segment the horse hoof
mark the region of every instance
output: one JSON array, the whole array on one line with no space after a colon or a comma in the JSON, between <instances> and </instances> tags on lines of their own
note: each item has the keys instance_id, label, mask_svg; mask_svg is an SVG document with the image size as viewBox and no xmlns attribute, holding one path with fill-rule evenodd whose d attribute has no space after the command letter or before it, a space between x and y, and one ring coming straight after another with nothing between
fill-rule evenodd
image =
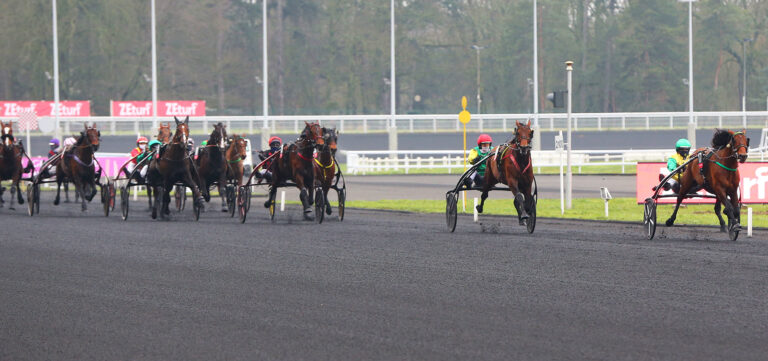
<instances>
[{"instance_id":1,"label":"horse hoof","mask_svg":"<svg viewBox=\"0 0 768 361\"><path fill-rule=\"evenodd\" d=\"M326 208L326 213L327 215L331 215L332 213L332 209L329 207Z\"/></svg>"},{"instance_id":2,"label":"horse hoof","mask_svg":"<svg viewBox=\"0 0 768 361\"><path fill-rule=\"evenodd\" d=\"M668 219L665 223L667 227L669 227L673 226L674 222L674 220L670 219Z\"/></svg>"},{"instance_id":3,"label":"horse hoof","mask_svg":"<svg viewBox=\"0 0 768 361\"><path fill-rule=\"evenodd\" d=\"M17 202L21 205L22 204L24 204L24 200L22 199L21 199Z\"/></svg>"},{"instance_id":4,"label":"horse hoof","mask_svg":"<svg viewBox=\"0 0 768 361\"><path fill-rule=\"evenodd\" d=\"M266 202L265 200L264 207L265 208L269 208L271 203L268 199Z\"/></svg>"},{"instance_id":5,"label":"horse hoof","mask_svg":"<svg viewBox=\"0 0 768 361\"><path fill-rule=\"evenodd\" d=\"M16 209L12 206L8 208L10 209L8 210L14 210Z\"/></svg>"},{"instance_id":6,"label":"horse hoof","mask_svg":"<svg viewBox=\"0 0 768 361\"><path fill-rule=\"evenodd\" d=\"M726 231L727 233L727 230L725 226L721 226L720 231L721 232L725 233Z\"/></svg>"},{"instance_id":7,"label":"horse hoof","mask_svg":"<svg viewBox=\"0 0 768 361\"><path fill-rule=\"evenodd\" d=\"M306 214L314 212L313 211L311 207L308 207L304 209L304 213Z\"/></svg>"},{"instance_id":8,"label":"horse hoof","mask_svg":"<svg viewBox=\"0 0 768 361\"><path fill-rule=\"evenodd\" d=\"M53 205L58 206L60 202L59 201L57 198L55 201L54 199Z\"/></svg>"},{"instance_id":9,"label":"horse hoof","mask_svg":"<svg viewBox=\"0 0 768 361\"><path fill-rule=\"evenodd\" d=\"M482 207L478 205L477 207L476 205L476 209L478 213L482 213L483 211L483 207Z\"/></svg>"},{"instance_id":10,"label":"horse hoof","mask_svg":"<svg viewBox=\"0 0 768 361\"><path fill-rule=\"evenodd\" d=\"M222 212L227 212L229 211L227 206L222 206L221 211Z\"/></svg>"}]
</instances>

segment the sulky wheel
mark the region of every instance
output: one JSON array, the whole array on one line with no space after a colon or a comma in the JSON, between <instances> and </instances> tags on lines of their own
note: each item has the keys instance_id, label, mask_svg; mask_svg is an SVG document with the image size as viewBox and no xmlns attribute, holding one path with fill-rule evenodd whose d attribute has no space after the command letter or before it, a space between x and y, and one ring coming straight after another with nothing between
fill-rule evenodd
<instances>
[{"instance_id":1,"label":"sulky wheel","mask_svg":"<svg viewBox=\"0 0 768 361\"><path fill-rule=\"evenodd\" d=\"M28 183L27 188L27 195L28 213L30 216L34 216L34 214L39 213L39 194L36 193L37 184L33 183Z\"/></svg>"},{"instance_id":2,"label":"sulky wheel","mask_svg":"<svg viewBox=\"0 0 768 361\"><path fill-rule=\"evenodd\" d=\"M186 197L186 187L182 185L178 185L174 187L174 195L176 207L177 211L180 212L184 210L185 209Z\"/></svg>"},{"instance_id":3,"label":"sulky wheel","mask_svg":"<svg viewBox=\"0 0 768 361\"><path fill-rule=\"evenodd\" d=\"M126 219L127 221L129 210L130 188L126 185L127 186L122 187L120 191L121 205L122 218L125 222Z\"/></svg>"},{"instance_id":4,"label":"sulky wheel","mask_svg":"<svg viewBox=\"0 0 768 361\"><path fill-rule=\"evenodd\" d=\"M450 192L446 194L446 216L447 226L450 232L454 232L456 227L457 219L457 210L458 192Z\"/></svg>"},{"instance_id":5,"label":"sulky wheel","mask_svg":"<svg viewBox=\"0 0 768 361\"><path fill-rule=\"evenodd\" d=\"M246 212L250 211L251 201L252 194L252 190L250 186L246 186L248 187L245 187L245 206Z\"/></svg>"},{"instance_id":6,"label":"sulky wheel","mask_svg":"<svg viewBox=\"0 0 768 361\"><path fill-rule=\"evenodd\" d=\"M230 217L234 217L236 206L236 201L235 186L229 183L226 187L226 198L227 202L228 210Z\"/></svg>"},{"instance_id":7,"label":"sulky wheel","mask_svg":"<svg viewBox=\"0 0 768 361\"><path fill-rule=\"evenodd\" d=\"M644 216L643 223L647 238L650 240L654 238L656 227L656 207L657 205L654 199L650 198L646 198L644 205Z\"/></svg>"},{"instance_id":8,"label":"sulky wheel","mask_svg":"<svg viewBox=\"0 0 768 361\"><path fill-rule=\"evenodd\" d=\"M346 194L346 189L344 186L343 188L337 191L338 199L338 213L339 221L343 221L344 217L345 206Z\"/></svg>"},{"instance_id":9,"label":"sulky wheel","mask_svg":"<svg viewBox=\"0 0 768 361\"><path fill-rule=\"evenodd\" d=\"M106 217L108 217L111 209L110 202L111 199L109 189L109 183L101 186L101 200L104 211L105 218Z\"/></svg>"},{"instance_id":10,"label":"sulky wheel","mask_svg":"<svg viewBox=\"0 0 768 361\"><path fill-rule=\"evenodd\" d=\"M528 232L528 233L532 234L534 232L536 223L536 212L537 200L535 195L530 202L528 203L530 203L528 211L529 217L526 221L526 228Z\"/></svg>"},{"instance_id":11,"label":"sulky wheel","mask_svg":"<svg viewBox=\"0 0 768 361\"><path fill-rule=\"evenodd\" d=\"M325 208L325 200L323 191L321 187L315 187L315 219L319 225L324 221Z\"/></svg>"},{"instance_id":12,"label":"sulky wheel","mask_svg":"<svg viewBox=\"0 0 768 361\"><path fill-rule=\"evenodd\" d=\"M738 237L741 227L739 223L734 219L729 217L728 220L728 231L729 239L732 241L736 241Z\"/></svg>"},{"instance_id":13,"label":"sulky wheel","mask_svg":"<svg viewBox=\"0 0 768 361\"><path fill-rule=\"evenodd\" d=\"M115 183L110 181L109 188L110 211L114 211L116 206L116 192L117 194Z\"/></svg>"},{"instance_id":14,"label":"sulky wheel","mask_svg":"<svg viewBox=\"0 0 768 361\"><path fill-rule=\"evenodd\" d=\"M244 223L245 222L248 210L247 205L248 201L248 193L247 189L250 187L240 186L242 187L238 187L238 191L236 199L237 208L239 217L240 223Z\"/></svg>"}]
</instances>

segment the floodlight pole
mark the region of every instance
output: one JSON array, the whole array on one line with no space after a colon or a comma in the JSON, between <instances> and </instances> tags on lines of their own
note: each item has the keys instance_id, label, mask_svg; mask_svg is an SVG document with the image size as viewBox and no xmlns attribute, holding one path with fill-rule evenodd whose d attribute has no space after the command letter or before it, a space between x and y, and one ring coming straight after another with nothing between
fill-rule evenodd
<instances>
[{"instance_id":1,"label":"floodlight pole","mask_svg":"<svg viewBox=\"0 0 768 361\"><path fill-rule=\"evenodd\" d=\"M692 30L692 3L697 0L678 0L682 2L688 2L688 34L689 32L688 41L688 54L689 70L688 75L689 97L689 107L688 111L689 115L689 120L687 130L687 138L695 149L696 145L696 125L694 119L694 113L693 78L693 60L692 39L693 35Z\"/></svg>"},{"instance_id":2,"label":"floodlight pole","mask_svg":"<svg viewBox=\"0 0 768 361\"><path fill-rule=\"evenodd\" d=\"M573 61L566 61L567 83L567 178L566 201L566 209L572 209L572 167L571 169L572 161L571 153L572 149L572 138L571 136L572 128L571 124L572 120L572 81Z\"/></svg>"},{"instance_id":3,"label":"floodlight pole","mask_svg":"<svg viewBox=\"0 0 768 361\"><path fill-rule=\"evenodd\" d=\"M261 137L262 149L268 144L268 140L270 136L270 130L268 122L269 106L268 89L268 17L267 0L263 0L262 15L263 34L262 45L262 52L263 56L262 67L263 84L262 82L263 118L263 126L261 130Z\"/></svg>"},{"instance_id":4,"label":"floodlight pole","mask_svg":"<svg viewBox=\"0 0 768 361\"><path fill-rule=\"evenodd\" d=\"M395 0L390 0L390 6L391 10L390 17L390 123L388 130L389 150L395 152L398 148L397 130L396 119L396 79L395 46ZM390 157L397 157L393 153Z\"/></svg>"},{"instance_id":5,"label":"floodlight pole","mask_svg":"<svg viewBox=\"0 0 768 361\"><path fill-rule=\"evenodd\" d=\"M60 101L59 78L58 48L57 25L57 0L52 0L52 16L53 38L53 62L54 70L53 68L54 96L54 105L53 109L55 120L55 136L58 140L61 138L60 119L60 109L59 105Z\"/></svg>"},{"instance_id":6,"label":"floodlight pole","mask_svg":"<svg viewBox=\"0 0 768 361\"><path fill-rule=\"evenodd\" d=\"M151 0L151 38L152 82L152 98L153 120L153 129L157 128L158 117L157 116L157 64L156 31L156 21L155 0Z\"/></svg>"},{"instance_id":7,"label":"floodlight pole","mask_svg":"<svg viewBox=\"0 0 768 361\"><path fill-rule=\"evenodd\" d=\"M539 130L539 122L538 75L538 56L537 21L537 0L533 0L533 78L534 88L533 97L534 105L533 107L534 129L533 150L537 151L541 149L541 133Z\"/></svg>"}]
</instances>

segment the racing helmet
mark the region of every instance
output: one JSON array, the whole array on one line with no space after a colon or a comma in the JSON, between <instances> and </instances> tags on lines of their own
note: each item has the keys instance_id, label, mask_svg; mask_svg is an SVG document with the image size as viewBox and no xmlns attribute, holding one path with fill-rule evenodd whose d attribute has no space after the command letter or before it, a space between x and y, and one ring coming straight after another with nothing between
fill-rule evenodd
<instances>
[{"instance_id":1,"label":"racing helmet","mask_svg":"<svg viewBox=\"0 0 768 361\"><path fill-rule=\"evenodd\" d=\"M682 155L686 157L689 152L691 147L691 142L684 138L680 138L676 143L676 147L675 148L677 153Z\"/></svg>"},{"instance_id":2,"label":"racing helmet","mask_svg":"<svg viewBox=\"0 0 768 361\"><path fill-rule=\"evenodd\" d=\"M477 141L477 145L479 146L483 143L492 143L492 139L490 135L486 134L482 134L478 137Z\"/></svg>"},{"instance_id":3,"label":"racing helmet","mask_svg":"<svg viewBox=\"0 0 768 361\"><path fill-rule=\"evenodd\" d=\"M57 138L53 138L49 141L49 145L58 147L59 145L60 147L60 142Z\"/></svg>"},{"instance_id":4,"label":"racing helmet","mask_svg":"<svg viewBox=\"0 0 768 361\"><path fill-rule=\"evenodd\" d=\"M142 136L138 137L136 142L137 144L144 143L148 143L148 139L145 137Z\"/></svg>"}]
</instances>

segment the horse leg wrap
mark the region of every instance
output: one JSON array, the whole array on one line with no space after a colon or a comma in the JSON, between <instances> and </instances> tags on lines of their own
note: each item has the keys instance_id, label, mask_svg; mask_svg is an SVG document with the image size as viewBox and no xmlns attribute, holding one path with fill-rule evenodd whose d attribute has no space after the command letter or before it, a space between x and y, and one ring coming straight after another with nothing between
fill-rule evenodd
<instances>
[{"instance_id":1,"label":"horse leg wrap","mask_svg":"<svg viewBox=\"0 0 768 361\"><path fill-rule=\"evenodd\" d=\"M310 213L312 212L312 208L308 205L309 203L309 198L308 193L306 189L302 189L300 193L300 199L304 208L304 213Z\"/></svg>"},{"instance_id":2,"label":"horse leg wrap","mask_svg":"<svg viewBox=\"0 0 768 361\"><path fill-rule=\"evenodd\" d=\"M521 221L525 220L529 218L529 216L525 208L525 196L521 193L519 193L515 195L515 197L514 202L518 210L519 215Z\"/></svg>"}]
</instances>

